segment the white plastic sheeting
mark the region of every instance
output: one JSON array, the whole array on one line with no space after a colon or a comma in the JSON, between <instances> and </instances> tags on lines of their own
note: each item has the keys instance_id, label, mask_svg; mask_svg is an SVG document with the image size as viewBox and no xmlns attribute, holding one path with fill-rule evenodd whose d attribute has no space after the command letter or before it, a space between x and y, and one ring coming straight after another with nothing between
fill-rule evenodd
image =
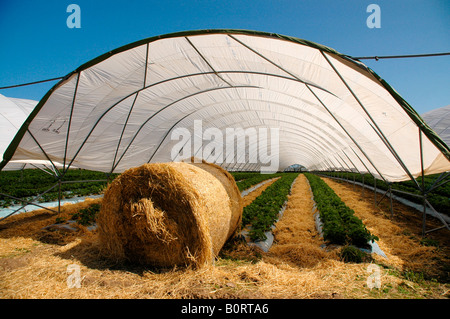
<instances>
[{"instance_id":1,"label":"white plastic sheeting","mask_svg":"<svg viewBox=\"0 0 450 319\"><path fill-rule=\"evenodd\" d=\"M37 104L38 101L8 97L0 94L0 158L3 158L3 154L22 125L28 116ZM17 163L9 162L5 169L20 169L25 167L27 163Z\"/></svg>"},{"instance_id":2,"label":"white plastic sheeting","mask_svg":"<svg viewBox=\"0 0 450 319\"><path fill-rule=\"evenodd\" d=\"M419 176L422 172L420 137L422 141L423 167L426 174L438 173L450 169L449 152L403 99L373 72L362 64L325 47L299 39L258 32L225 30L211 30L179 33L145 39L108 53L83 65L58 83L40 102L34 111L30 123L23 128L10 146L4 163L9 160L49 160L62 163L67 167L76 167L108 172L118 172L148 162L164 162L173 160L173 149L181 140L172 138L174 131L181 128L192 130L196 122L201 121L203 132L208 128L219 129L225 135L227 128L255 129L248 134L261 134L258 129L265 128L279 131L278 152L274 152L273 144L258 143L259 150L277 157L278 169L282 170L293 164L300 164L311 170L324 170L335 169L369 172L388 181L399 181ZM264 165L250 160L252 155L247 149L245 161L224 151L215 154L216 162L230 170L258 170ZM210 141L203 136L196 136L201 144L187 143L195 156L211 161L211 154L204 154ZM224 148L234 146L235 141L223 138ZM249 150L252 142L247 142Z\"/></svg>"},{"instance_id":3,"label":"white plastic sheeting","mask_svg":"<svg viewBox=\"0 0 450 319\"><path fill-rule=\"evenodd\" d=\"M4 152L23 123L28 116L34 108L38 102L38 101L14 98L9 98L5 96L0 94L0 125L1 129L0 140L0 156L3 156Z\"/></svg>"},{"instance_id":4,"label":"white plastic sheeting","mask_svg":"<svg viewBox=\"0 0 450 319\"><path fill-rule=\"evenodd\" d=\"M422 114L422 117L427 124L436 132L447 145L450 145L450 105L443 107L430 111L426 113Z\"/></svg>"},{"instance_id":5,"label":"white plastic sheeting","mask_svg":"<svg viewBox=\"0 0 450 319\"><path fill-rule=\"evenodd\" d=\"M0 94L0 158L3 159L3 154L27 118L38 103L38 101L28 99L24 99L9 97ZM54 170L54 168L51 162L47 160L38 160L29 158L31 159L25 159L13 161L9 161L3 170L18 170L28 168L36 168ZM55 162L56 167L60 168L62 164Z\"/></svg>"}]
</instances>

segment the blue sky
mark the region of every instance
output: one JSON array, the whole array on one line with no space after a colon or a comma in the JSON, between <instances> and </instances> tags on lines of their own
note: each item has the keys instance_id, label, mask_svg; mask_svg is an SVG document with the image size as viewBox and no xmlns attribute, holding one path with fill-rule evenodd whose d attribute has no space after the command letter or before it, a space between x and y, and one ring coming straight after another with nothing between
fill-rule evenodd
<instances>
[{"instance_id":1,"label":"blue sky","mask_svg":"<svg viewBox=\"0 0 450 319\"><path fill-rule=\"evenodd\" d=\"M152 36L185 30L227 28L256 30L284 34L320 43L352 56L372 56L450 52L450 0L227 0L185 0L181 1L169 0L148 1L128 0L89 1L83 0L0 0L0 31L2 43L0 53L0 87L52 78L66 75L82 64L104 53L126 44ZM441 57L363 61L397 90L420 114L450 104L450 56ZM38 100L57 82L50 82L21 88L0 90L0 94L8 96ZM374 3L381 7L381 29L369 29L365 21L370 14L366 12L367 5ZM67 27L67 6L73 3L79 5L81 10L81 29L71 29Z\"/></svg>"}]
</instances>

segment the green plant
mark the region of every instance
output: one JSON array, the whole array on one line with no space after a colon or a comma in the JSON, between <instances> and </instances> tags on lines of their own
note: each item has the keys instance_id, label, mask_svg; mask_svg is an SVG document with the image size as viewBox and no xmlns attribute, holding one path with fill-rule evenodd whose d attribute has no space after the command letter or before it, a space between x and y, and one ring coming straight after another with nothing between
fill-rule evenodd
<instances>
[{"instance_id":1,"label":"green plant","mask_svg":"<svg viewBox=\"0 0 450 319\"><path fill-rule=\"evenodd\" d=\"M298 173L284 173L279 175L282 177L276 181L265 190L249 205L245 207L243 211L242 224L244 226L251 225L251 229L249 233L250 239L254 241L262 240L266 240L265 232L270 231L272 226L278 218L279 213L289 194L292 183L298 175Z\"/></svg>"},{"instance_id":2,"label":"green plant","mask_svg":"<svg viewBox=\"0 0 450 319\"><path fill-rule=\"evenodd\" d=\"M232 175L236 182L239 182L256 176L260 176L262 174L258 172L230 172L231 176Z\"/></svg>"},{"instance_id":3,"label":"green plant","mask_svg":"<svg viewBox=\"0 0 450 319\"><path fill-rule=\"evenodd\" d=\"M76 220L77 222L78 223L84 226L88 226L95 222L96 218L97 215L101 208L100 204L93 204L87 208L83 209L82 208L79 212L72 215L72 220Z\"/></svg>"},{"instance_id":4,"label":"green plant","mask_svg":"<svg viewBox=\"0 0 450 319\"><path fill-rule=\"evenodd\" d=\"M405 279L416 283L420 283L424 281L424 274L421 272L415 272L407 270L408 271L404 271L403 275Z\"/></svg>"},{"instance_id":5,"label":"green plant","mask_svg":"<svg viewBox=\"0 0 450 319\"><path fill-rule=\"evenodd\" d=\"M240 180L236 183L240 191L242 191L247 189L264 181L267 180L278 177L282 176L284 174L280 173L270 174L250 173L249 176L251 177L243 179ZM242 174L242 172L240 176L244 176Z\"/></svg>"},{"instance_id":6,"label":"green plant","mask_svg":"<svg viewBox=\"0 0 450 319\"><path fill-rule=\"evenodd\" d=\"M319 213L320 218L323 224L323 231L324 239L334 244L343 245L354 245L360 247L366 247L370 241L378 240L378 237L370 233L366 228L362 221L355 215L353 210L349 208L323 180L319 177L309 173L304 173L310 184Z\"/></svg>"},{"instance_id":7,"label":"green plant","mask_svg":"<svg viewBox=\"0 0 450 319\"><path fill-rule=\"evenodd\" d=\"M423 238L420 240L420 244L424 246L440 247L439 246L439 241L429 238Z\"/></svg>"},{"instance_id":8,"label":"green plant","mask_svg":"<svg viewBox=\"0 0 450 319\"><path fill-rule=\"evenodd\" d=\"M7 194L14 197L25 200L31 200L38 195L48 191L37 200L40 202L45 202L57 200L59 195L59 186L54 187L57 182L56 178L38 169L28 169L20 171L0 171L0 193ZM61 198L77 196L83 196L101 193L108 183L105 181L96 181L106 179L105 173L93 171L77 169L69 169L64 176L64 181L70 181L71 183L65 183L61 185ZM13 201L8 197L0 194L0 202L3 208L20 201ZM118 175L113 173L111 180ZM92 182L82 182L86 180L92 180ZM72 183L76 181L81 182ZM49 190L52 186L53 189Z\"/></svg>"},{"instance_id":9,"label":"green plant","mask_svg":"<svg viewBox=\"0 0 450 319\"><path fill-rule=\"evenodd\" d=\"M64 223L65 222L65 218L59 217L57 217L55 221L56 224Z\"/></svg>"},{"instance_id":10,"label":"green plant","mask_svg":"<svg viewBox=\"0 0 450 319\"><path fill-rule=\"evenodd\" d=\"M262 241L267 239L267 236L266 236L264 231L260 228L259 229L257 225L256 227L251 229L249 232L250 239L253 241Z\"/></svg>"},{"instance_id":11,"label":"green plant","mask_svg":"<svg viewBox=\"0 0 450 319\"><path fill-rule=\"evenodd\" d=\"M339 255L342 261L346 262L359 263L364 262L367 258L367 254L363 252L357 248L353 246L345 246L341 248Z\"/></svg>"},{"instance_id":12,"label":"green plant","mask_svg":"<svg viewBox=\"0 0 450 319\"><path fill-rule=\"evenodd\" d=\"M450 192L450 183L446 183L435 189L427 195L427 199L438 212L446 214L450 216L450 198L448 195ZM363 174L348 172L344 172L341 177L348 179L350 181L363 182L367 185L374 186L375 184L373 176L369 174ZM409 180L410 181L397 182L390 184L393 190L398 190L407 192L421 196L421 192L413 181ZM434 184L439 175L438 173L434 175L427 175L424 179L425 188L427 188ZM423 202L422 198L417 196L402 193L400 196L412 202L422 204ZM389 184L381 180L377 180L376 185L377 189L388 190L389 188ZM329 176L337 173L331 172L321 172L321 174ZM420 186L422 182L422 178L418 176L417 181Z\"/></svg>"}]
</instances>

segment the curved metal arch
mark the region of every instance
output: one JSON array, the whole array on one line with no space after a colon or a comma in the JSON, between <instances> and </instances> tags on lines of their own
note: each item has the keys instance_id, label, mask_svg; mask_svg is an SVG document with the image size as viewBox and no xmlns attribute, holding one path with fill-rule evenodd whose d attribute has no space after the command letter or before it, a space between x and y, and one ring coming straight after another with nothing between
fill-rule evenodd
<instances>
[{"instance_id":1,"label":"curved metal arch","mask_svg":"<svg viewBox=\"0 0 450 319\"><path fill-rule=\"evenodd\" d=\"M303 149L307 148L309 152L313 154L318 159L322 158L325 156L323 154L319 155L316 153L315 155L315 152L319 152L317 151L313 151L315 148L316 147L312 147L313 150L310 149L312 148L304 147L303 148ZM300 134L300 133L305 134L305 132L300 132L293 129L290 129L288 133L303 137L305 136ZM308 144L312 143L317 144L313 138L307 138ZM330 154L334 153L330 151L322 150L323 151L318 153L320 153L325 152L329 154ZM264 127L266 126L261 124L262 125L253 126L255 125L249 127ZM293 142L292 141L283 141L284 144L288 144ZM292 122L282 121L289 124L293 124ZM196 150L194 155L195 157L199 150ZM187 142L181 147L184 148L188 142ZM283 128L283 132L286 132L286 128ZM296 144L301 145L300 143L296 143ZM150 160L147 162L150 162L151 158Z\"/></svg>"},{"instance_id":2,"label":"curved metal arch","mask_svg":"<svg viewBox=\"0 0 450 319\"><path fill-rule=\"evenodd\" d=\"M153 114L148 118L144 122L137 131L132 139L132 140L128 145L126 149L117 162L115 166L114 164L114 169L121 160L126 152L127 152L132 143L137 136L141 130L146 124L147 123L158 114L169 107L187 98L200 94L217 90L224 89L232 89L242 87L253 87L251 86L238 86L234 87L216 87L196 92L192 94L188 95L170 103ZM79 153L89 137L92 133L99 121L99 119L97 122L91 130L90 132L81 145L79 149L73 157L69 165L70 166L76 157Z\"/></svg>"},{"instance_id":3,"label":"curved metal arch","mask_svg":"<svg viewBox=\"0 0 450 319\"><path fill-rule=\"evenodd\" d=\"M164 142L167 137L170 133L175 127L175 126L183 120L197 111L199 110L194 110L194 111L186 115L182 118L177 121L166 133L163 137L158 145L158 146L152 154L147 162L147 163L151 162L151 161L156 154L159 150L161 146ZM288 122L286 123L293 124L292 122ZM251 127L255 127L254 125Z\"/></svg>"},{"instance_id":4,"label":"curved metal arch","mask_svg":"<svg viewBox=\"0 0 450 319\"><path fill-rule=\"evenodd\" d=\"M333 151L337 151L340 149L336 149L332 150L329 146L326 150L321 143L321 142L317 143L317 138L307 133L307 131L302 131L291 129L288 132L285 127L283 127L281 131L296 135L301 137L304 139L312 143L316 142L317 146L321 148L323 152L329 153L333 153ZM244 131L247 128L251 127L252 128L256 128L265 127L265 125L260 124L262 125L254 125L247 127L244 127ZM295 123L283 120L281 120L277 119L277 122L280 122L294 125ZM234 122L238 124L244 123L248 122L244 120L239 122ZM271 120L269 117L268 119L264 119L269 121ZM322 138L319 139L322 140Z\"/></svg>"},{"instance_id":5,"label":"curved metal arch","mask_svg":"<svg viewBox=\"0 0 450 319\"><path fill-rule=\"evenodd\" d=\"M354 139L348 132L336 117L326 106L318 97L310 87L306 86L318 101L324 108L328 113L330 115L346 134L347 135L341 134L348 137L352 140L352 141L357 147L363 156L368 160L370 164L378 173L380 177L384 180L384 179L383 175L382 175L374 164L373 162L362 148ZM367 167L363 162L363 164L367 169ZM283 91L279 93L283 94ZM336 130L337 133L340 130ZM335 129L337 128L332 128Z\"/></svg>"},{"instance_id":6,"label":"curved metal arch","mask_svg":"<svg viewBox=\"0 0 450 319\"><path fill-rule=\"evenodd\" d=\"M141 40L116 49L98 57L82 65L74 71L70 73L54 86L44 97L18 132L5 153L5 157L0 165L1 169L13 157L14 153L23 137L29 124L43 106L51 93L64 83L71 76L84 70L119 53L135 48L141 45L148 45L153 42L163 39L212 34L238 35L243 35L259 37L265 37L287 41L310 47L316 49L320 52L341 58L351 63L351 66L363 70L373 77L375 81L385 88L412 120L420 127L424 128L425 134L438 149L449 159L448 147L443 147L439 138L434 135L417 115L413 109L384 81L370 69L357 61L354 61L351 57L343 55L334 50L309 41L277 34L243 30L199 30L197 31L192 31L169 34L153 37Z\"/></svg>"},{"instance_id":7,"label":"curved metal arch","mask_svg":"<svg viewBox=\"0 0 450 319\"><path fill-rule=\"evenodd\" d=\"M100 123L104 116L121 103L130 97L152 87L156 86L160 84L184 78L195 76L211 75L215 74L240 73L269 76L281 78L287 80L293 81L304 84L309 84L301 80L285 76L270 73L247 71L211 71L209 72L204 72L185 75L163 80L143 87L125 96L121 99L106 109L100 116L87 135L84 140L80 145L78 150L72 158L70 162L67 166L66 170L68 170L77 156L99 123ZM165 106L160 109L153 115L155 115L179 101L196 94L195 92L194 94L186 96L170 104ZM325 92L334 96L334 94L318 86L311 85ZM228 87L231 88L254 87L256 86L252 86L236 85L238 86ZM215 89L222 89L227 87L216 87L211 89L211 91ZM118 166L113 164L113 170ZM143 128L141 127L137 130L139 131ZM145 78L147 73L145 72ZM78 76L79 79L79 73Z\"/></svg>"},{"instance_id":8,"label":"curved metal arch","mask_svg":"<svg viewBox=\"0 0 450 319\"><path fill-rule=\"evenodd\" d=\"M297 112L302 113L313 119L314 119L320 122L330 129L331 131L336 132L339 136L341 140L346 140L347 138L343 131L339 131L339 127L338 125L335 127L328 125L329 123L323 120L323 119L312 114L306 109L297 108L293 105L281 103L277 101L268 101L266 102L272 105L279 105L284 108L291 109ZM250 112L252 111L257 112L257 110L251 109L241 109L243 110L238 110L226 113L221 113L221 117L222 119L224 114L233 114L246 112ZM202 109L198 109L199 112L205 110L207 107L219 105L219 103L204 106ZM243 99L246 101L256 101L258 102L262 100L250 99ZM241 101L239 100L228 100L220 103L226 103L231 101L234 102ZM335 139L333 135L328 135L337 143L341 142ZM300 120L308 123L310 122L305 121L301 118L297 118ZM282 94L284 92L274 91L278 93ZM325 134L326 132L319 127L317 128L321 129ZM314 126L316 125L310 124Z\"/></svg>"},{"instance_id":9,"label":"curved metal arch","mask_svg":"<svg viewBox=\"0 0 450 319\"><path fill-rule=\"evenodd\" d=\"M288 132L288 133L296 135L300 135L300 132L295 130L291 129ZM252 128L255 127L266 127L263 125L260 125L256 126L251 126ZM185 147L188 142L187 140L186 143L180 148L182 149ZM307 148L309 152L314 154L314 152ZM196 152L195 150L194 157L199 151L198 149ZM288 141L287 141L283 141L283 143L292 143ZM308 141L313 142L313 139L307 139ZM315 157L319 159L320 157L315 154ZM283 132L286 132L286 128L283 128ZM294 124L291 122L287 122L285 123ZM219 155L223 155L223 150L222 153ZM306 133L302 132L301 133L305 134ZM210 156L209 154L208 158ZM298 144L300 143L295 143Z\"/></svg>"},{"instance_id":10,"label":"curved metal arch","mask_svg":"<svg viewBox=\"0 0 450 319\"><path fill-rule=\"evenodd\" d=\"M342 147L341 141L339 141L332 135L327 134L327 132L320 127L313 124L307 121L306 121L302 118L290 115L290 117L294 118L302 122L305 122L316 128L329 136L331 140L332 140L337 144L341 145ZM232 115L237 113L256 112L258 111L254 110L251 110L247 109L245 110L231 111L227 113L221 113L221 119L222 119L228 115ZM293 122L285 121L278 119L276 120L279 121L295 125L295 123ZM243 122L248 122L247 120L243 120L238 122L234 122L232 123L238 124L245 123ZM328 141L321 136L318 136L321 140L327 143L329 143ZM320 122L325 123L319 118L311 116L316 119ZM303 113L307 113L306 112L302 112L302 110L295 110L299 111ZM216 125L217 128L222 129L224 128L217 126ZM280 105L284 106L284 104L277 103ZM264 120L273 120L269 118L267 119ZM287 104L286 107L290 108ZM304 132L303 130L300 132ZM214 122L209 122L212 123Z\"/></svg>"},{"instance_id":11,"label":"curved metal arch","mask_svg":"<svg viewBox=\"0 0 450 319\"><path fill-rule=\"evenodd\" d=\"M307 133L308 132L310 131L306 130L296 130L296 132L304 134L301 136L303 137L308 136L309 141L310 140L319 140L319 142L328 144L327 147L328 150L331 151L331 149L329 146L330 142L325 139L321 136L313 136ZM295 122L293 122L277 119L278 122L281 122L289 124L295 126ZM247 120L243 120L238 122L234 122L234 123L239 124L246 123L250 124ZM251 127L264 127L264 125L252 125ZM264 118L265 121L269 121L273 119L268 118ZM281 131L286 131L284 127ZM339 150L339 148L335 148L334 150ZM294 117L298 120L300 118ZM222 128L217 127L220 129ZM245 127L248 128L250 128L249 127Z\"/></svg>"},{"instance_id":12,"label":"curved metal arch","mask_svg":"<svg viewBox=\"0 0 450 319\"><path fill-rule=\"evenodd\" d=\"M151 162L151 161L155 155L159 150L159 149L164 142L168 135L175 127L177 125L182 121L193 114L200 110L202 110L206 107L205 106L201 109L196 109L193 111L187 114L172 125L173 126L169 129L161 140L156 149L152 154L147 162L147 163ZM217 104L212 104L208 106L214 106ZM115 164L114 169L116 168L118 163ZM258 87L252 87L255 88L260 88ZM294 109L298 111L298 109L295 109L294 107ZM319 121L321 120L319 119L318 119ZM142 128L141 126L140 130ZM122 158L118 159L121 160L121 159ZM235 88L237 87L232 87ZM127 148L130 146L130 143L129 146ZM123 154L124 155L125 151Z\"/></svg>"},{"instance_id":13,"label":"curved metal arch","mask_svg":"<svg viewBox=\"0 0 450 319\"><path fill-rule=\"evenodd\" d=\"M291 154L296 157L300 157L304 158L309 159L312 157L317 159L320 155L314 154L318 152L311 146L309 142L300 143L298 142L286 142L288 141L284 142L282 148L286 149L287 154ZM233 161L226 160L221 162L223 163L239 165L240 165L246 162L238 160ZM204 160L207 160L207 162L210 155L208 155L208 157ZM302 154L308 154L307 156ZM306 160L302 160L303 162ZM295 149L295 151L292 150ZM282 153L285 154L285 152Z\"/></svg>"},{"instance_id":14,"label":"curved metal arch","mask_svg":"<svg viewBox=\"0 0 450 319\"><path fill-rule=\"evenodd\" d=\"M295 157L301 157L299 156L305 157L305 155L301 155L306 153L309 155L305 158L315 158L317 162L319 159L325 157L320 153L322 152L318 151L314 146L316 145L311 145L310 141L303 141L303 143L289 141L285 141L281 143L280 144L280 149L283 149L283 155L290 153L295 154ZM235 163L241 163L241 160L236 160ZM297 150L295 151L297 152L293 152L293 149ZM286 151L287 148L289 152Z\"/></svg>"},{"instance_id":15,"label":"curved metal arch","mask_svg":"<svg viewBox=\"0 0 450 319\"><path fill-rule=\"evenodd\" d=\"M306 145L311 146L311 148L309 148L305 146L297 141L290 141L284 140L279 142L288 145L293 145L291 144L302 146L302 150L306 149L318 159L323 158L323 152L330 153L325 150L319 151L321 150L316 150L316 144L314 140L307 138L303 140ZM283 129L284 132L298 136L305 137L299 132L294 130L286 131L286 129ZM257 125L259 126L250 126L257 128L262 127L266 127L262 125ZM238 162L242 159L240 158L236 160ZM193 155L196 156L197 152ZM317 155L318 152L321 156ZM220 155L223 155L223 151L222 154ZM227 147L226 145L225 148Z\"/></svg>"},{"instance_id":16,"label":"curved metal arch","mask_svg":"<svg viewBox=\"0 0 450 319\"><path fill-rule=\"evenodd\" d=\"M307 144L312 146L313 151L309 148L307 148L310 153L314 154L317 159L326 158L328 158L330 155L325 156L324 153L327 154L332 154L340 150L338 149L333 150L329 148L328 149L328 150L321 147L320 143L317 143L316 139L312 136L308 135L306 132L302 131L302 132L292 129L288 132L288 133L296 135L305 139L309 142ZM266 127L265 125L261 124L259 125L252 125L248 127L243 128L249 128L249 127L253 128ZM282 120L278 120L278 121L289 124L295 124L292 122L290 122ZM156 153L156 150L155 152L148 162L150 162ZM292 143L292 141L282 141L285 143ZM194 156L198 153L199 150L195 151ZM321 150L316 150L318 145ZM286 132L286 128L282 128L284 129L282 130ZM312 142L315 145L311 145ZM297 144L301 145L302 144L296 143ZM185 146L187 142L186 142L184 146L183 147ZM244 122L246 121L242 121L240 122ZM239 161L239 159L236 160Z\"/></svg>"},{"instance_id":17,"label":"curved metal arch","mask_svg":"<svg viewBox=\"0 0 450 319\"><path fill-rule=\"evenodd\" d=\"M148 161L149 162L150 162L170 132L178 124L183 120L187 118L195 113L205 109L205 108L218 105L216 103L214 104L207 105L202 107L202 109L196 109L186 115L180 119L174 124L172 126L167 132L154 152L150 157ZM303 110L296 108L293 106L285 104L277 103L278 104L284 106L282 107L290 108L298 112L302 112L324 124L328 127L328 123L317 117ZM317 128L322 131L333 139L335 140L336 143L341 143L335 139L334 139L333 134L328 134L319 127ZM331 131L337 130L335 131L343 136L346 136L341 132L340 132L334 127L330 127ZM256 88L261 89L260 87L253 87L251 88ZM275 91L281 94L283 94L283 92L281 92ZM276 104L276 102L272 102L270 103ZM227 101L222 102L225 103L229 101ZM246 110L244 111L248 111L250 110ZM116 166L114 168L118 166L116 164ZM302 119L298 119L301 120L302 122ZM240 100L235 100L238 101ZM341 138L344 139L346 138Z\"/></svg>"},{"instance_id":18,"label":"curved metal arch","mask_svg":"<svg viewBox=\"0 0 450 319\"><path fill-rule=\"evenodd\" d=\"M321 87L314 84L310 84L298 79L287 76L283 76L278 74L254 71L239 71L235 70L221 71L216 71L212 71L204 72L182 75L175 77L159 81L145 86L130 93L114 103L109 107L99 116L99 122L104 116L121 103L126 100L130 97L134 95L161 84L167 83L181 79L193 77L198 76L210 75L233 74L248 74L266 76L275 77L300 83L310 85L338 98L331 92ZM242 85L229 86L235 88L244 87ZM144 78L148 77L147 76L147 72L145 72ZM98 124L96 123L93 128Z\"/></svg>"},{"instance_id":19,"label":"curved metal arch","mask_svg":"<svg viewBox=\"0 0 450 319\"><path fill-rule=\"evenodd\" d=\"M167 132L166 134L160 142L159 145L150 157L148 161L146 162L150 162L155 155L159 150L159 149L164 142L169 133L173 130L175 126L196 112L203 110L208 107L212 107L218 105L216 104L212 104L210 105L204 106L201 110L197 109L192 112L187 114L182 118L175 123ZM328 136L332 139L333 139L335 143L339 143L340 144L341 142L335 139L331 133L331 135L329 134L321 128L314 125L304 120L305 119L295 117L298 121L306 122L311 125L322 131ZM228 114L242 113L247 112L257 112L255 111L246 109L246 110L231 112L231 110ZM280 104L288 108L291 108L297 111L301 112L303 111L292 106L288 105ZM321 122L323 121L322 120L313 116L311 117L315 118ZM291 124L295 124L295 123L284 121L285 122ZM334 148L337 152L340 148ZM307 114L310 116L312 116L306 112L302 112ZM242 121L238 123L246 122L245 121L245 120ZM222 119L224 114L221 114ZM341 144L341 146L345 146L343 145ZM226 103L227 101L223 102Z\"/></svg>"}]
</instances>

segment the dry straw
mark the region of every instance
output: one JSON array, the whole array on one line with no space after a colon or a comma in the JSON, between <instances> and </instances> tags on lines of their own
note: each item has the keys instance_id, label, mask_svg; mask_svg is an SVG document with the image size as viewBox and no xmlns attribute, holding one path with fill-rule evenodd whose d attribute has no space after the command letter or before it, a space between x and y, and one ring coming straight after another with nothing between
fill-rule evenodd
<instances>
[{"instance_id":1,"label":"dry straw","mask_svg":"<svg viewBox=\"0 0 450 319\"><path fill-rule=\"evenodd\" d=\"M243 197L243 207L245 207L249 205L259 196L270 186L281 177L276 177L278 178L274 178L268 181L263 185L254 190Z\"/></svg>"},{"instance_id":2,"label":"dry straw","mask_svg":"<svg viewBox=\"0 0 450 319\"><path fill-rule=\"evenodd\" d=\"M242 217L242 198L232 176L227 172L218 166L204 162L200 163L155 163L129 169L119 176L110 184L105 192L101 210L97 219L100 243L103 253L119 261L127 260L136 263L155 266L189 266L199 267L210 263L218 253L228 238L236 231Z\"/></svg>"},{"instance_id":3,"label":"dry straw","mask_svg":"<svg viewBox=\"0 0 450 319\"><path fill-rule=\"evenodd\" d=\"M438 266L434 259L448 260L440 255L448 251L448 235L446 230L430 233L443 244L431 257L423 254L424 247L409 237L420 234L420 224L399 204L395 208L395 219L389 220L389 209L382 211L373 207L373 194L367 194L367 199L360 198L360 191L354 192L352 187L344 184L332 183L334 188L345 200L347 204L353 206L347 197L354 198L354 204L366 202L355 211L380 238L379 245L390 258L379 261L389 268L381 267L381 289L370 289L367 285L369 263L342 263L333 251L320 249L323 241L315 230L314 220L311 212L312 202L306 178L301 174L294 184L286 209L281 220L276 223L274 244L268 253L261 253L259 261L248 257L257 253L249 246L242 244L236 247L227 247L222 250L231 258L218 258L214 265L209 265L200 269L173 267L162 269L147 267L112 267L112 263L99 255L99 245L96 232L77 233L77 238L66 245L44 244L36 239L35 235L41 227L54 223L56 216L45 211L20 214L0 223L0 298L210 298L402 298L449 298L448 283L425 281L420 284L407 279L398 272L411 268L412 263L421 262L422 266L414 265L418 271L433 272ZM69 288L67 282L67 267L73 264L80 265L81 288ZM67 204L61 210L75 212L80 205L84 208L87 203ZM402 223L397 225L397 220L402 216ZM364 217L371 214L378 219ZM393 225L387 228L384 221ZM401 243L408 243L403 249Z\"/></svg>"},{"instance_id":4,"label":"dry straw","mask_svg":"<svg viewBox=\"0 0 450 319\"><path fill-rule=\"evenodd\" d=\"M428 276L436 276L440 271L440 264L444 263L448 263L448 257L449 237L445 230L428 234L429 238L435 238L440 244L439 248L432 246L425 246L420 242L421 238L421 214L413 208L408 207L397 202L394 202L394 218L387 213L389 209L387 205L385 210L379 207L374 207L373 198L373 194L369 192L365 192L364 196L351 190L352 186L345 183L340 183L324 177L324 180L349 207L355 211L355 215L359 217L364 223L370 232L374 234L380 238L378 244L388 258L386 259L373 254L374 258L385 264L404 271L422 272ZM429 227L435 227L439 226L436 220L428 217L427 223Z\"/></svg>"}]
</instances>

